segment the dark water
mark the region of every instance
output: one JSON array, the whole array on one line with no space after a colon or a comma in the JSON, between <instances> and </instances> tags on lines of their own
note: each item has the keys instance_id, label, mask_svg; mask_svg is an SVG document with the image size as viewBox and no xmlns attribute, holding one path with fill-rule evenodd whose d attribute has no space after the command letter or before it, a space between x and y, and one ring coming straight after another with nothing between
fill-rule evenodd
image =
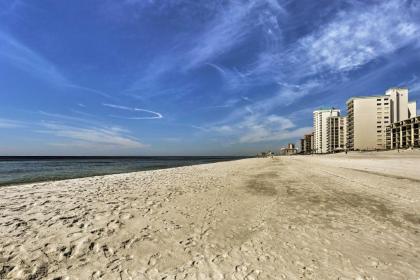
<instances>
[{"instance_id":1,"label":"dark water","mask_svg":"<svg viewBox=\"0 0 420 280\"><path fill-rule=\"evenodd\" d=\"M0 186L5 185L54 180L75 178L99 175L111 174L146 170L168 168L173 167L240 159L240 157L0 157Z\"/></svg>"}]
</instances>

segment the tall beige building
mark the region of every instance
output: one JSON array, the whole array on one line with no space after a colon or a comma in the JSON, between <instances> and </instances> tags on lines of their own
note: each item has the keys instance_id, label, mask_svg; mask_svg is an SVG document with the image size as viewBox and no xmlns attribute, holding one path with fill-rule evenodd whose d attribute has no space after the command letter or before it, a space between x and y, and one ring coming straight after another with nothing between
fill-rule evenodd
<instances>
[{"instance_id":1,"label":"tall beige building","mask_svg":"<svg viewBox=\"0 0 420 280\"><path fill-rule=\"evenodd\" d=\"M413 118L417 116L417 110L416 103L414 100L413 102L409 102L408 104L409 114L408 118Z\"/></svg>"},{"instance_id":2,"label":"tall beige building","mask_svg":"<svg viewBox=\"0 0 420 280\"><path fill-rule=\"evenodd\" d=\"M328 123L328 118L332 117L336 117L340 116L340 110L332 108L330 109L320 109L313 112L313 117L314 139L314 153L328 153L328 131L327 127Z\"/></svg>"},{"instance_id":3,"label":"tall beige building","mask_svg":"<svg viewBox=\"0 0 420 280\"><path fill-rule=\"evenodd\" d=\"M335 116L327 118L327 142L328 152L336 152L345 150L347 145L347 117Z\"/></svg>"},{"instance_id":4,"label":"tall beige building","mask_svg":"<svg viewBox=\"0 0 420 280\"><path fill-rule=\"evenodd\" d=\"M416 106L416 102L408 102L408 89L404 88L391 88L386 91L384 95L361 97L356 97L352 98L347 101L348 120L348 132L347 136L348 146L349 150L365 150L386 149L387 139L387 127L392 123L406 119L415 115Z\"/></svg>"}]
</instances>

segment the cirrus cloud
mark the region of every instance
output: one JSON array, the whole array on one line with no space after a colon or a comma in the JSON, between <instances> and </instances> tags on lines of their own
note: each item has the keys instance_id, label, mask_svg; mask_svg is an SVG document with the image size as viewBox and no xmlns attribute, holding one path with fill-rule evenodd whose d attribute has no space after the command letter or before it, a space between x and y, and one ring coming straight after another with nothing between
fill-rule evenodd
<instances>
[{"instance_id":1,"label":"cirrus cloud","mask_svg":"<svg viewBox=\"0 0 420 280\"><path fill-rule=\"evenodd\" d=\"M24 123L23 123L19 121L7 119L0 118L0 128L16 128L24 126Z\"/></svg>"},{"instance_id":2,"label":"cirrus cloud","mask_svg":"<svg viewBox=\"0 0 420 280\"><path fill-rule=\"evenodd\" d=\"M143 112L151 114L152 116L147 117L143 117L135 116L129 117L121 116L111 115L112 117L128 119L133 120L143 120L158 119L162 119L163 115L158 112L152 111L150 110L133 107L129 107L120 105L106 103L102 103L103 106L115 109L130 111L135 112Z\"/></svg>"},{"instance_id":3,"label":"cirrus cloud","mask_svg":"<svg viewBox=\"0 0 420 280\"><path fill-rule=\"evenodd\" d=\"M135 138L122 133L126 131L118 128L88 127L81 127L51 122L42 122L40 125L44 128L38 132L51 134L57 137L78 141L76 143L92 144L107 147L132 148L144 148L149 146L142 143Z\"/></svg>"},{"instance_id":4,"label":"cirrus cloud","mask_svg":"<svg viewBox=\"0 0 420 280\"><path fill-rule=\"evenodd\" d=\"M418 21L418 14L412 14L409 3L405 1L384 1L382 3L368 7L362 6L358 6L346 12L341 12L328 24L317 31L301 39L298 43L305 54L305 58L312 67L314 71L330 71L337 72L354 70L367 63L384 55L391 53L404 46L414 41L418 41L420 29L420 25Z\"/></svg>"}]
</instances>

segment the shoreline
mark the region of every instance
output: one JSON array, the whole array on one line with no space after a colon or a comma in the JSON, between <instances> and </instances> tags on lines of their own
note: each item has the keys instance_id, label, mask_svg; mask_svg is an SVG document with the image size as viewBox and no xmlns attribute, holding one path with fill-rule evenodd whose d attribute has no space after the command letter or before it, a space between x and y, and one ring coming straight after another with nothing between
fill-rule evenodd
<instances>
[{"instance_id":1,"label":"shoreline","mask_svg":"<svg viewBox=\"0 0 420 280\"><path fill-rule=\"evenodd\" d=\"M100 177L108 175L126 174L154 170L159 170L196 165L207 164L245 159L258 158L254 156L246 157L237 156L238 159L235 159L236 156L227 156L226 158L232 157L232 159L223 160L215 162L186 164L184 165L166 167L162 166L156 167L147 167L141 170L127 171L97 174L93 174L84 176L70 177L66 177L54 179L40 180L31 180L18 182L4 183L0 183L0 189L5 187L26 185L27 184L31 184L53 182L66 180L79 179L93 177ZM371 156L387 156L394 157L397 155L402 155L407 156L411 155L415 156L420 155L420 149L416 149L412 150L400 150L399 154L397 150L375 151L352 151L347 154L343 152L339 153L321 154L311 154L303 155L301 154L293 155L293 157L301 157L326 158L349 158ZM75 157L66 157L68 156L60 157L46 157L30 156L28 157L24 156L21 158L46 158L46 162L57 158L82 159L91 159L89 158L97 159L130 158L144 158L142 157L109 156L101 157L94 156L82 157L77 156ZM205 158L224 158L224 156L209 157L203 156ZM174 157L189 158L184 156L172 156ZM190 158L200 158L200 156L193 156ZM6 157L10 159L15 157ZM287 156L279 156L282 157L289 157ZM152 156L147 158L153 158ZM164 155L162 158L166 158Z\"/></svg>"},{"instance_id":2,"label":"shoreline","mask_svg":"<svg viewBox=\"0 0 420 280\"><path fill-rule=\"evenodd\" d=\"M225 159L231 157L220 157L221 158L226 158L223 160L212 162L195 163L189 164L184 164L173 166L162 166L164 165L156 166L144 167L144 168L137 170L130 171L110 172L96 174L82 175L72 176L68 176L60 178L45 179L36 180L38 179L31 179L26 181L20 180L13 182L5 182L7 183L0 182L0 189L4 187L30 184L51 182L67 180L86 178L93 177L111 175L121 174L125 174L154 170L160 170L181 167L198 165L205 164L222 162L240 160L240 159L253 158L251 157L238 157L238 159L233 158L231 159ZM105 157L108 158L131 158L129 157ZM55 160L52 158L50 159L46 159L46 161ZM96 159L101 159L101 157L92 157ZM203 157L206 158L217 158L219 157ZM14 161L12 160L5 160L5 162ZM200 157L190 157L193 158L202 158ZM78 159L82 159L84 158L76 157ZM89 160L91 157L87 157ZM188 158L187 156L182 158ZM134 159L135 157L131 157Z\"/></svg>"},{"instance_id":3,"label":"shoreline","mask_svg":"<svg viewBox=\"0 0 420 280\"><path fill-rule=\"evenodd\" d=\"M181 277L188 279L262 279L281 277L285 279L335 279L339 277L354 279L417 279L420 272L418 257L420 249L412 244L420 244L420 183L408 180L402 172L400 178L383 176L390 172L401 172L400 166L417 171L420 157L399 155L393 159L367 156L354 158L303 156L245 159L163 169L3 187L0 193L0 233L0 270L4 279L48 278L75 279L155 279ZM373 174L380 167L384 174Z\"/></svg>"},{"instance_id":4,"label":"shoreline","mask_svg":"<svg viewBox=\"0 0 420 280\"><path fill-rule=\"evenodd\" d=\"M197 163L166 167L162 166L156 167L147 167L141 170L116 172L111 173L95 174L83 176L71 177L65 177L56 179L40 180L34 180L18 182L4 183L0 183L0 189L5 187L26 185L29 184L44 183L78 179L94 177L101 177L109 175L127 174L147 171L168 169L182 167L216 163L234 161L245 159L259 158L254 156L244 157L238 156L238 159L228 159L215 162ZM345 154L345 152L324 154L300 154L292 155L292 157L300 157L325 158L350 158L372 156L385 156L394 157L397 155L409 156L411 155L415 157L420 154L420 149L409 150L407 149L401 149L399 153L397 150L371 151L352 151ZM56 158L67 158L76 159L93 158L97 159L116 158L137 158L137 156L132 157L118 156L106 156L102 157L98 156L78 157L80 156L72 157L65 156L63 157L58 156L48 157L29 156L29 158L49 158L45 160L52 160ZM289 157L291 156L273 156L276 157ZM8 158L15 158L13 157L5 156ZM183 156L173 156L176 157L185 157ZM23 159L28 156L22 156ZM14 161L12 160L4 160L7 161ZM212 158L218 158L218 156ZM224 156L220 156L222 159ZM192 156L193 158L197 156Z\"/></svg>"}]
</instances>

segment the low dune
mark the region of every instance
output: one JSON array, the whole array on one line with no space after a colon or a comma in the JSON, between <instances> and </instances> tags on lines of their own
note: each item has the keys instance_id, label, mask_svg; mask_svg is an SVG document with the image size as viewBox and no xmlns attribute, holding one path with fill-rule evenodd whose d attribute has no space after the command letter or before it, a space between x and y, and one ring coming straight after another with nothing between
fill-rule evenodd
<instances>
[{"instance_id":1,"label":"low dune","mask_svg":"<svg viewBox=\"0 0 420 280\"><path fill-rule=\"evenodd\" d=\"M420 279L420 153L404 151L387 153L355 153L321 156L301 156L249 159L168 169L5 187L0 188L0 279Z\"/></svg>"}]
</instances>

